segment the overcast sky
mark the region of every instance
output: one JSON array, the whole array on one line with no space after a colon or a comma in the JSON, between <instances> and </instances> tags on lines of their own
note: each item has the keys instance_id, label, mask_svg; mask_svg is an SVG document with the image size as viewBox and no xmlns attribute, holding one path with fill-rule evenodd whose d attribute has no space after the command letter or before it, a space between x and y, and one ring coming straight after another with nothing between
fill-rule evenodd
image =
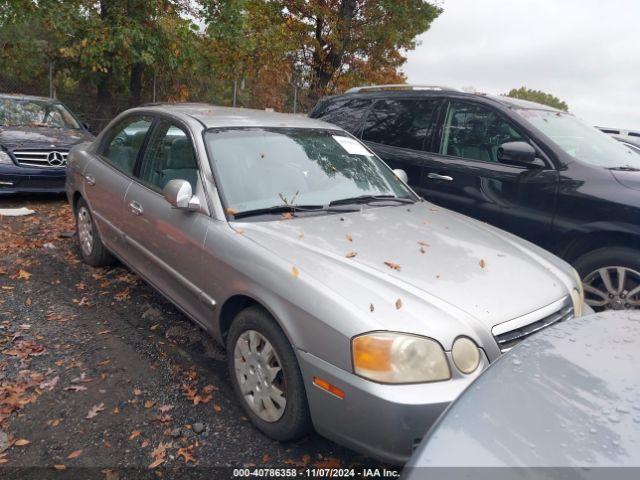
<instances>
[{"instance_id":1,"label":"overcast sky","mask_svg":"<svg viewBox=\"0 0 640 480\"><path fill-rule=\"evenodd\" d=\"M410 83L444 85L460 88L472 86L480 91L499 94L523 86L551 93L568 103L570 111L593 125L616 127L640 130L640 0L443 0L444 12L420 38L422 44L408 54L408 60L403 69Z\"/></svg>"}]
</instances>

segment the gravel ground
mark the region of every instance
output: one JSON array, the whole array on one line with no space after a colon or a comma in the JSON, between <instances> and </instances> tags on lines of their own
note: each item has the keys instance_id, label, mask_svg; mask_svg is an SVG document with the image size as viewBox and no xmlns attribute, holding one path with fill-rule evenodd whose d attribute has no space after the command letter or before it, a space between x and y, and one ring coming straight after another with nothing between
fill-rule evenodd
<instances>
[{"instance_id":1,"label":"gravel ground","mask_svg":"<svg viewBox=\"0 0 640 480\"><path fill-rule=\"evenodd\" d=\"M218 478L231 475L230 471L210 467L267 467L290 468L323 467L379 467L383 466L315 435L296 443L284 444L270 440L253 428L238 406L228 379L224 352L150 286L123 266L95 270L80 261L72 216L63 196L0 199L0 208L27 206L37 213L21 217L0 217L0 478L70 478Z\"/></svg>"}]
</instances>

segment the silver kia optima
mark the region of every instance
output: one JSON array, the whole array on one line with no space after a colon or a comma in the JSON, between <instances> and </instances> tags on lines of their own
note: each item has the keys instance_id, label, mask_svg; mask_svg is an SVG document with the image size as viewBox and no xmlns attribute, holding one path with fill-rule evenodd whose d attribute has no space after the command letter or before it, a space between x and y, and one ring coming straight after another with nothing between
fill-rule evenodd
<instances>
[{"instance_id":1,"label":"silver kia optima","mask_svg":"<svg viewBox=\"0 0 640 480\"><path fill-rule=\"evenodd\" d=\"M535 246L497 229L423 201L403 182L403 171L392 171L363 144L338 127L303 117L198 104L144 106L122 113L91 143L76 147L69 155L67 194L77 220L81 255L89 265L105 265L117 258L137 272L227 348L231 381L242 405L257 428L274 439L294 440L314 429L341 444L391 462L402 463L439 414L487 365L523 338L551 324L582 314L583 292L575 271L566 263Z\"/></svg>"}]
</instances>

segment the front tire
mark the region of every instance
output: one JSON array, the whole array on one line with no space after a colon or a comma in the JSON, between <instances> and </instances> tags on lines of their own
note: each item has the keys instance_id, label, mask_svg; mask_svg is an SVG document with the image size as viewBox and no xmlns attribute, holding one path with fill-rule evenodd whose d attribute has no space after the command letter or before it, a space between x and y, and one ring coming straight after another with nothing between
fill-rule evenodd
<instances>
[{"instance_id":1,"label":"front tire","mask_svg":"<svg viewBox=\"0 0 640 480\"><path fill-rule=\"evenodd\" d=\"M228 365L232 384L245 412L257 428L271 438L281 441L293 441L306 436L312 429L304 384L294 352L286 337L270 315L260 307L249 307L239 313L235 318L230 328L227 340Z\"/></svg>"},{"instance_id":2,"label":"front tire","mask_svg":"<svg viewBox=\"0 0 640 480\"><path fill-rule=\"evenodd\" d=\"M585 291L585 302L597 311L610 310L623 310L640 309L640 251L625 247L605 247L590 252L578 258L573 264L582 279Z\"/></svg>"},{"instance_id":3,"label":"front tire","mask_svg":"<svg viewBox=\"0 0 640 480\"><path fill-rule=\"evenodd\" d=\"M80 198L77 203L76 208L76 222L81 256L86 263L94 267L106 266L114 263L115 259L103 244L88 206L84 199Z\"/></svg>"}]
</instances>

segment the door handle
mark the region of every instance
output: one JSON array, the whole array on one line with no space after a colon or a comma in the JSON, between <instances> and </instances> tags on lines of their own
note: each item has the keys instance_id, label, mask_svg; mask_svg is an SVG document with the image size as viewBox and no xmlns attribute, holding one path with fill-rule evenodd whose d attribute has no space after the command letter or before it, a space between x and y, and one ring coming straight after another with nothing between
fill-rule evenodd
<instances>
[{"instance_id":1,"label":"door handle","mask_svg":"<svg viewBox=\"0 0 640 480\"><path fill-rule=\"evenodd\" d=\"M129 203L129 206L132 214L139 216L143 214L143 209L141 205L137 202L133 201Z\"/></svg>"},{"instance_id":2,"label":"door handle","mask_svg":"<svg viewBox=\"0 0 640 480\"><path fill-rule=\"evenodd\" d=\"M447 175L443 175L435 173L428 173L427 176L430 179L448 181L453 181L453 177Z\"/></svg>"},{"instance_id":3,"label":"door handle","mask_svg":"<svg viewBox=\"0 0 640 480\"><path fill-rule=\"evenodd\" d=\"M93 186L96 184L95 178L92 175L88 174L84 176L84 178L88 185Z\"/></svg>"}]
</instances>

